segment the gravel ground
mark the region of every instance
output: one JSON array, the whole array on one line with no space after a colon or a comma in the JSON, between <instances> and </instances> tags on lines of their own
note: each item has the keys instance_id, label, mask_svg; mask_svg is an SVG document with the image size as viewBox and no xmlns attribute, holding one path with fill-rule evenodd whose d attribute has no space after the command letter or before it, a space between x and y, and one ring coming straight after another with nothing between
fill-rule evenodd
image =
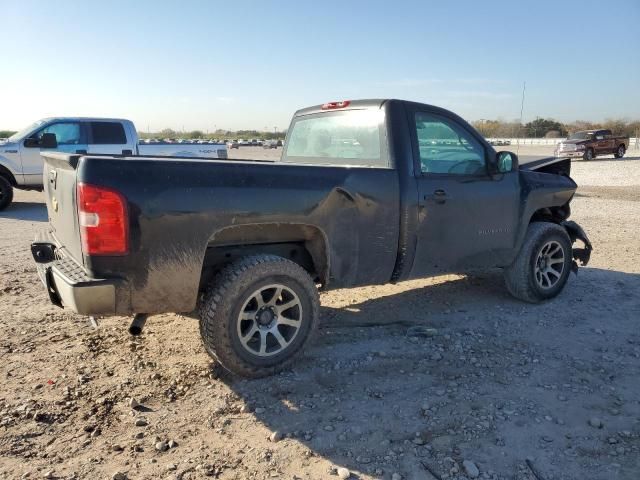
<instances>
[{"instance_id":1,"label":"gravel ground","mask_svg":"<svg viewBox=\"0 0 640 480\"><path fill-rule=\"evenodd\" d=\"M195 320L172 314L152 316L142 336L133 340L127 333L129 318L104 318L95 331L84 318L50 306L30 258L29 244L36 231L47 226L41 193L17 192L15 204L0 214L0 389L0 478L124 478L317 479L321 478L400 479L640 479L640 154L631 154L622 161L607 158L573 164L573 175L580 187L573 203L573 219L582 224L596 247L589 268L582 268L559 297L543 305L525 305L507 296L500 273L465 276L452 275L395 284L323 293L320 334L291 372L254 382L223 376L202 349ZM278 152L246 148L231 155L273 158ZM521 148L520 154L549 153L541 149ZM415 326L430 327L415 337Z\"/></svg>"}]
</instances>

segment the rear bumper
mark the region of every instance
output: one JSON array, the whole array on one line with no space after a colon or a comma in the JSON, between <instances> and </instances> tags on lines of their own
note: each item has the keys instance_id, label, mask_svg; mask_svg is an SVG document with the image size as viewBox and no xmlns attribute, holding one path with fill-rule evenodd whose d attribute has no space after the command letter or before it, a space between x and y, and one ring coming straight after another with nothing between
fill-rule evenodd
<instances>
[{"instance_id":1,"label":"rear bumper","mask_svg":"<svg viewBox=\"0 0 640 480\"><path fill-rule=\"evenodd\" d=\"M52 303L62 308L68 308L79 314L86 315L114 315L116 311L116 291L121 281L114 279L96 279L89 276L81 265L77 264L72 258L65 256L63 251L58 250L55 244L44 242L40 239L32 244L32 250L36 264L39 277L45 287ZM49 251L52 255L48 256Z\"/></svg>"}]
</instances>

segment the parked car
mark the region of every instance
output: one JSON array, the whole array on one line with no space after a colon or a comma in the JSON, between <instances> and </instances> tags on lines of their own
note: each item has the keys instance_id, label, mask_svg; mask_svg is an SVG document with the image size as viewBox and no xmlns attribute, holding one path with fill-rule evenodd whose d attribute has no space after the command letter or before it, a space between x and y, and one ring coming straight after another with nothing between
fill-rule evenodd
<instances>
[{"instance_id":1,"label":"parked car","mask_svg":"<svg viewBox=\"0 0 640 480\"><path fill-rule=\"evenodd\" d=\"M262 143L263 149L277 149L277 142L274 140L267 140Z\"/></svg>"},{"instance_id":2,"label":"parked car","mask_svg":"<svg viewBox=\"0 0 640 480\"><path fill-rule=\"evenodd\" d=\"M232 141L227 142L227 147L230 149L239 149L239 145L238 141L234 140L230 140Z\"/></svg>"},{"instance_id":3,"label":"parked car","mask_svg":"<svg viewBox=\"0 0 640 480\"><path fill-rule=\"evenodd\" d=\"M6 142L0 143L0 210L4 210L13 200L13 189L34 190L43 190L43 161L40 153L55 151L83 154L112 154L125 156L138 155L221 158L227 158L226 146L222 144L203 147L196 144L179 146L168 143L147 143L139 140L134 124L130 120L99 118L58 117L40 120L10 137Z\"/></svg>"},{"instance_id":4,"label":"parked car","mask_svg":"<svg viewBox=\"0 0 640 480\"><path fill-rule=\"evenodd\" d=\"M174 161L164 158L131 157L125 163L119 157L68 153L45 153L46 195L50 229L32 244L32 253L51 302L85 315L135 315L131 330L139 332L149 313L199 311L200 330L206 350L228 370L251 378L279 371L296 357L317 325L319 313L318 285L325 289L387 283L439 274L498 267L504 270L506 290L515 297L531 303L554 298L563 288L571 271L588 262L592 246L581 228L567 219L577 184L568 176L571 160L551 158L520 166L515 153L494 150L476 130L456 114L433 106L398 100L361 100L329 103L297 111L289 128L285 149L279 161L252 160ZM584 248L571 247L577 239L584 243Z\"/></svg>"},{"instance_id":5,"label":"parked car","mask_svg":"<svg viewBox=\"0 0 640 480\"><path fill-rule=\"evenodd\" d=\"M585 160L591 160L599 156L604 155L613 154L615 158L622 158L629 146L629 136L613 136L611 130L603 129L600 130L591 130L575 132L566 139L556 145L555 154L556 157L565 157L570 158L581 157Z\"/></svg>"}]
</instances>

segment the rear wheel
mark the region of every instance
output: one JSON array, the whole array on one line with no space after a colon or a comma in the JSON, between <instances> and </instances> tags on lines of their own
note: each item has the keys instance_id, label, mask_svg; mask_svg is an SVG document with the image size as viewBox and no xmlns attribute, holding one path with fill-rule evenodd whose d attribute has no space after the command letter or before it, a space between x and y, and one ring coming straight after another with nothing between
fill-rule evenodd
<instances>
[{"instance_id":1,"label":"rear wheel","mask_svg":"<svg viewBox=\"0 0 640 480\"><path fill-rule=\"evenodd\" d=\"M10 182L4 177L0 176L0 211L5 209L6 207L10 205L13 199L13 188Z\"/></svg>"},{"instance_id":2,"label":"rear wheel","mask_svg":"<svg viewBox=\"0 0 640 480\"><path fill-rule=\"evenodd\" d=\"M622 158L624 155L626 150L624 145L619 145L614 155L615 158Z\"/></svg>"},{"instance_id":3,"label":"rear wheel","mask_svg":"<svg viewBox=\"0 0 640 480\"><path fill-rule=\"evenodd\" d=\"M516 298L533 303L537 303L554 297L562 291L570 273L572 258L571 241L565 229L559 225L547 222L536 222L529 225L523 245L513 264L506 268L504 272L507 289Z\"/></svg>"},{"instance_id":4,"label":"rear wheel","mask_svg":"<svg viewBox=\"0 0 640 480\"><path fill-rule=\"evenodd\" d=\"M319 314L319 298L315 284L307 272L297 264L284 258L271 255L260 255L243 258L225 267L215 278L200 307L200 331L205 347L210 355L229 371L243 376L256 378L273 374L285 368L301 350L316 327Z\"/></svg>"},{"instance_id":5,"label":"rear wheel","mask_svg":"<svg viewBox=\"0 0 640 480\"><path fill-rule=\"evenodd\" d=\"M591 148L590 148L586 150L583 156L583 159L589 161L594 159L595 157L594 150Z\"/></svg>"}]
</instances>

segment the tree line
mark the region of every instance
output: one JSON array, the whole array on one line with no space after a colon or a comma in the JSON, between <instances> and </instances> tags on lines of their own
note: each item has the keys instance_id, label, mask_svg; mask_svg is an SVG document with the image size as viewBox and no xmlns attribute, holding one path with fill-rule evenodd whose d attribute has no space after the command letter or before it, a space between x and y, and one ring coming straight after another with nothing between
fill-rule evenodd
<instances>
[{"instance_id":1,"label":"tree line","mask_svg":"<svg viewBox=\"0 0 640 480\"><path fill-rule=\"evenodd\" d=\"M175 139L179 138L188 139L216 139L220 140L235 139L252 139L273 140L284 139L286 135L286 130L282 131L271 131L241 130L235 131L219 129L212 133L207 133L200 130L196 130L185 132L176 131L170 128L166 128L158 132L138 132L141 138L153 138L160 139L171 138ZM17 131L5 130L0 130L0 138L8 138Z\"/></svg>"},{"instance_id":2,"label":"tree line","mask_svg":"<svg viewBox=\"0 0 640 480\"><path fill-rule=\"evenodd\" d=\"M254 139L271 140L284 139L286 135L286 131L268 131L246 130L239 130L235 131L219 129L211 133L207 133L200 130L196 130L185 132L181 132L168 128L156 132L139 132L140 138L153 138L160 139L173 138L196 139L216 139L220 140L239 139Z\"/></svg>"},{"instance_id":3,"label":"tree line","mask_svg":"<svg viewBox=\"0 0 640 480\"><path fill-rule=\"evenodd\" d=\"M471 123L485 138L563 138L572 133L583 130L602 129L610 129L614 135L625 135L631 137L640 137L640 120L614 119L608 119L601 122L578 120L568 123L563 123L550 118L537 118L530 122L523 124L516 120L512 121L496 120L478 120Z\"/></svg>"}]
</instances>

